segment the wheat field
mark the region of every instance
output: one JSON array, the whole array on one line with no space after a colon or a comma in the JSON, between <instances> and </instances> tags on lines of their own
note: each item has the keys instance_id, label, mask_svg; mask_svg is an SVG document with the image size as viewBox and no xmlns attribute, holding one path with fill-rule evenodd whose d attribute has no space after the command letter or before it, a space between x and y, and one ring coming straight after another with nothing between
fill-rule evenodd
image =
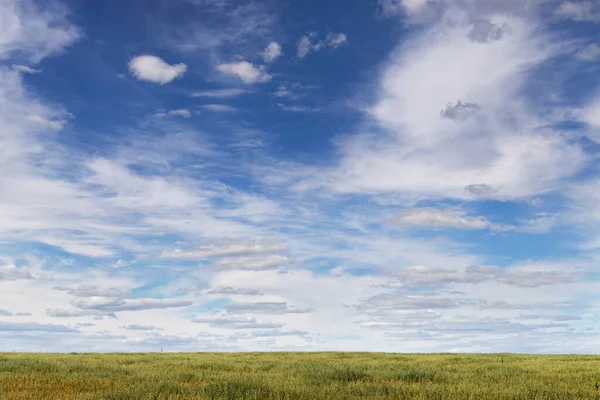
<instances>
[{"instance_id":1,"label":"wheat field","mask_svg":"<svg viewBox=\"0 0 600 400\"><path fill-rule=\"evenodd\" d=\"M350 353L191 353L137 354L26 354L0 353L0 399L69 399L88 400L95 399L118 400L143 399L361 399L523 399L555 400L600 399L597 384L600 380L600 356L490 354L410 354Z\"/></svg>"}]
</instances>

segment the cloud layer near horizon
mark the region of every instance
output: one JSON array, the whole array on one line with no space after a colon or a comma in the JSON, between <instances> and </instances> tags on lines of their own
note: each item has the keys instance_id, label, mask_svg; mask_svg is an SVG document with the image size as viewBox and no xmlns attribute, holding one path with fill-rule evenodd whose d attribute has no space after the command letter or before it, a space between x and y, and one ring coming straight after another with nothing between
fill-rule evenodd
<instances>
[{"instance_id":1,"label":"cloud layer near horizon","mask_svg":"<svg viewBox=\"0 0 600 400\"><path fill-rule=\"evenodd\" d=\"M224 1L175 3L197 17L200 8L212 18L167 20L171 14L151 15L161 33L155 44L131 45L125 54L114 50L116 43L95 38L84 16L74 19L65 5L10 0L1 6L7 23L0 31L0 299L0 337L5 349L61 351L182 350L314 349L321 350L591 352L597 347L595 267L600 219L595 144L598 140L598 87L572 94L569 83L596 69L596 44L554 24L597 24L593 2L462 2L401 0L373 3L369 24L386 17L406 30L371 64L368 75L350 69L370 58L359 34L302 26L286 37L275 27L288 28L267 5ZM90 62L80 49L111 48ZM242 33L232 27L245 20ZM70 70L78 62L89 67Z\"/></svg>"}]
</instances>

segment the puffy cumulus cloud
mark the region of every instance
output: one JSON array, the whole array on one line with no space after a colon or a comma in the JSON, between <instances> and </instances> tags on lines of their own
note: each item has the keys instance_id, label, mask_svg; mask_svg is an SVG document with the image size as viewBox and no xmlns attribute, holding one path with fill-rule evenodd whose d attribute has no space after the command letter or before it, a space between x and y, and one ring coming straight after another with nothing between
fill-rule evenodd
<instances>
[{"instance_id":1,"label":"puffy cumulus cloud","mask_svg":"<svg viewBox=\"0 0 600 400\"><path fill-rule=\"evenodd\" d=\"M190 118L191 117L191 113L189 110L185 109L174 109L176 110L171 110L163 112L159 112L155 114L153 114L157 117L162 118L172 116L178 116L186 118Z\"/></svg>"},{"instance_id":2,"label":"puffy cumulus cloud","mask_svg":"<svg viewBox=\"0 0 600 400\"><path fill-rule=\"evenodd\" d=\"M0 309L0 316L13 316L13 313L3 309Z\"/></svg>"},{"instance_id":3,"label":"puffy cumulus cloud","mask_svg":"<svg viewBox=\"0 0 600 400\"><path fill-rule=\"evenodd\" d=\"M263 59L265 63L271 63L281 56L283 53L282 48L280 44L276 42L270 42L268 45L261 54L261 56Z\"/></svg>"},{"instance_id":4,"label":"puffy cumulus cloud","mask_svg":"<svg viewBox=\"0 0 600 400\"><path fill-rule=\"evenodd\" d=\"M224 74L234 76L238 78L247 84L262 83L272 80L272 76L266 72L264 67L255 65L247 61L239 61L236 62L221 64L216 67L218 71Z\"/></svg>"},{"instance_id":5,"label":"puffy cumulus cloud","mask_svg":"<svg viewBox=\"0 0 600 400\"><path fill-rule=\"evenodd\" d=\"M82 37L81 31L69 22L67 8L58 3L52 1L45 5L44 9L39 8L36 2L29 0L4 0L0 5L0 15L2 15L2 24L0 24L0 59L12 58L25 60L35 64L44 58L61 52L72 43ZM36 71L23 66L17 66L16 70L29 73Z\"/></svg>"},{"instance_id":6,"label":"puffy cumulus cloud","mask_svg":"<svg viewBox=\"0 0 600 400\"><path fill-rule=\"evenodd\" d=\"M501 231L511 230L515 228L507 225L499 225L491 223L488 219L482 216L469 216L464 210L444 209L438 209L431 207L425 207L421 208L415 208L405 209L399 212L392 222L401 227L434 228L474 229L476 230L487 229Z\"/></svg>"},{"instance_id":7,"label":"puffy cumulus cloud","mask_svg":"<svg viewBox=\"0 0 600 400\"><path fill-rule=\"evenodd\" d=\"M132 58L128 65L131 74L138 79L160 84L165 84L182 77L187 70L187 65L182 63L171 65L167 63L157 56L149 55L140 55Z\"/></svg>"},{"instance_id":8,"label":"puffy cumulus cloud","mask_svg":"<svg viewBox=\"0 0 600 400\"><path fill-rule=\"evenodd\" d=\"M297 43L297 58L303 58L310 53L317 52L328 48L335 49L348 42L346 33L327 33L325 40L314 40L318 37L318 32L310 32L300 37Z\"/></svg>"},{"instance_id":9,"label":"puffy cumulus cloud","mask_svg":"<svg viewBox=\"0 0 600 400\"><path fill-rule=\"evenodd\" d=\"M13 265L5 265L0 267L0 281L11 281L27 279L34 279L34 277L30 271L24 268L20 268Z\"/></svg>"}]
</instances>

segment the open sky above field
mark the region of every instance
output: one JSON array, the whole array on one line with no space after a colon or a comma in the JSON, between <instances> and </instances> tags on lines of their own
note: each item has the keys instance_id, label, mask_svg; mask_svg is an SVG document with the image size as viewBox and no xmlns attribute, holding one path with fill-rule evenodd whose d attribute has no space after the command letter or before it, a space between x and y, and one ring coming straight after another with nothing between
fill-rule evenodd
<instances>
[{"instance_id":1,"label":"open sky above field","mask_svg":"<svg viewBox=\"0 0 600 400\"><path fill-rule=\"evenodd\" d=\"M288 350L597 352L600 344L600 250L600 3L592 0L309 0L305 1L179 0L0 0L0 351L99 351Z\"/></svg>"}]
</instances>

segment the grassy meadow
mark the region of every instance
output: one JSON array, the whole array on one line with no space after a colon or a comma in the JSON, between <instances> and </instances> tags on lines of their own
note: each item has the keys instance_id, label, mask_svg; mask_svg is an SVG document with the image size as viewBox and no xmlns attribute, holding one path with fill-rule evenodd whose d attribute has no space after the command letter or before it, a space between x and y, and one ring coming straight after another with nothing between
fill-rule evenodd
<instances>
[{"instance_id":1,"label":"grassy meadow","mask_svg":"<svg viewBox=\"0 0 600 400\"><path fill-rule=\"evenodd\" d=\"M392 399L524 399L555 400L600 399L595 383L600 381L600 356L544 356L501 354L486 355L448 354L409 355L405 354L343 353L226 353L102 354L25 354L3 353L0 357L0 399L95 399L118 400L141 399Z\"/></svg>"}]
</instances>

